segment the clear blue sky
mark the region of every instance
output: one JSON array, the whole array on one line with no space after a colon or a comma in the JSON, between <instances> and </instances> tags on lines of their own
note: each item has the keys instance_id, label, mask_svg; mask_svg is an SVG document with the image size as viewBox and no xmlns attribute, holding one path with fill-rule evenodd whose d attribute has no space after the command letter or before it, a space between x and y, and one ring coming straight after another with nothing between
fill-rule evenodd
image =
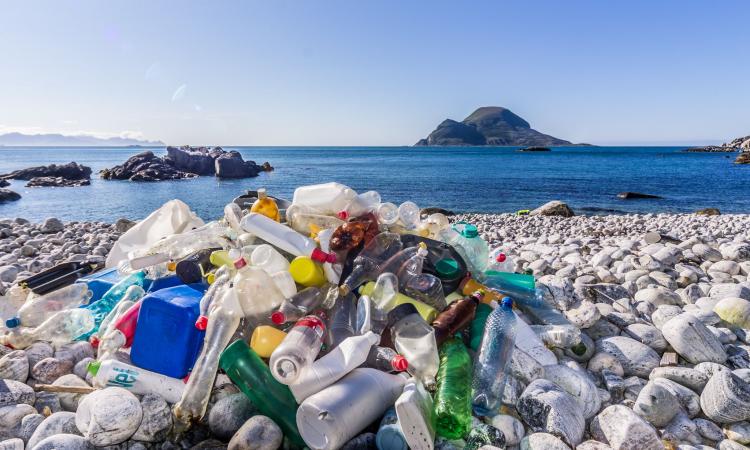
<instances>
[{"instance_id":1,"label":"clear blue sky","mask_svg":"<svg viewBox=\"0 0 750 450\"><path fill-rule=\"evenodd\" d=\"M139 135L173 144L272 145L409 145L428 134L445 117L461 120L479 105L506 106L529 121L535 129L573 141L599 144L686 143L719 142L750 133L750 2L746 1L501 1L215 1L53 1L2 2L0 19L0 132L19 131Z\"/></svg>"}]
</instances>

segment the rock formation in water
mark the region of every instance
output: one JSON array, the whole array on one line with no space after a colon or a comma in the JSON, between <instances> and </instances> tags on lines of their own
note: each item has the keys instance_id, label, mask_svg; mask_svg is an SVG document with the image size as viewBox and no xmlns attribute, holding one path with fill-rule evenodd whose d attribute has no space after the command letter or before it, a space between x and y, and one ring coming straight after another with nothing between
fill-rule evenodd
<instances>
[{"instance_id":1,"label":"rock formation in water","mask_svg":"<svg viewBox=\"0 0 750 450\"><path fill-rule=\"evenodd\" d=\"M416 146L554 146L571 145L571 142L547 135L531 128L529 123L506 108L500 107L480 107L461 122L448 119L444 120L428 137L417 142Z\"/></svg>"},{"instance_id":2,"label":"rock formation in water","mask_svg":"<svg viewBox=\"0 0 750 450\"><path fill-rule=\"evenodd\" d=\"M46 166L38 166L14 171L0 176L3 179L29 180L40 177L59 177L68 180L80 180L89 179L92 172L91 168L87 166L81 165L75 162L63 164L53 164Z\"/></svg>"}]
</instances>

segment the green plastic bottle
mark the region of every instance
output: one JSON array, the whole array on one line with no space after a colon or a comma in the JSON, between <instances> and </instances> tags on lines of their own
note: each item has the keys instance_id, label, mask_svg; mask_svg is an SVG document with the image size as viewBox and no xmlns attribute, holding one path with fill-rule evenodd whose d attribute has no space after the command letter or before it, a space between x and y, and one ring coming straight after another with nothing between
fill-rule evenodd
<instances>
[{"instance_id":1,"label":"green plastic bottle","mask_svg":"<svg viewBox=\"0 0 750 450\"><path fill-rule=\"evenodd\" d=\"M276 380L272 375L269 368L261 358L243 340L237 340L226 348L220 357L219 363L221 367L229 377L262 413L276 422L293 445L300 448L305 445L299 433L296 423L297 404L289 388Z\"/></svg>"},{"instance_id":2,"label":"green plastic bottle","mask_svg":"<svg viewBox=\"0 0 750 450\"><path fill-rule=\"evenodd\" d=\"M454 337L443 344L440 349L440 365L437 377L437 390L434 403L435 407L436 429L437 434L449 439L462 439L469 431L472 423L471 394L472 363L469 354L459 337Z\"/></svg>"},{"instance_id":3,"label":"green plastic bottle","mask_svg":"<svg viewBox=\"0 0 750 450\"><path fill-rule=\"evenodd\" d=\"M469 347L474 351L478 350L480 346L486 322L489 315L492 311L492 307L484 303L479 303L476 310L475 316L470 325L470 336Z\"/></svg>"}]
</instances>

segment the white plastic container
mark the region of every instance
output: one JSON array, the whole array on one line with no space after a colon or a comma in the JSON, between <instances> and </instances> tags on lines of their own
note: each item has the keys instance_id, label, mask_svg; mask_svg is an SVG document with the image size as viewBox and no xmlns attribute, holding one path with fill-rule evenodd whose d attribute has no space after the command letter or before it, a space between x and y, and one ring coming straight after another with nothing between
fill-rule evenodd
<instances>
[{"instance_id":1,"label":"white plastic container","mask_svg":"<svg viewBox=\"0 0 750 450\"><path fill-rule=\"evenodd\" d=\"M435 435L435 430L432 424L431 417L433 413L433 401L429 393L424 389L420 383L412 378L405 386L402 395L396 400L395 407L399 423L404 437L411 450L432 450L434 447Z\"/></svg>"},{"instance_id":2,"label":"white plastic container","mask_svg":"<svg viewBox=\"0 0 750 450\"><path fill-rule=\"evenodd\" d=\"M299 404L308 397L328 387L365 362L371 347L380 341L380 336L372 332L368 332L363 335L346 338L333 350L313 363L309 368L305 370L295 382L289 386L291 391Z\"/></svg>"},{"instance_id":3,"label":"white plastic container","mask_svg":"<svg viewBox=\"0 0 750 450\"><path fill-rule=\"evenodd\" d=\"M124 363L115 359L90 363L88 369L93 375L92 383L94 387L101 389L107 387L114 386L123 388L135 394L142 395L150 393L156 393L162 396L168 403L173 404L179 401L185 388L185 384L183 380L166 376Z\"/></svg>"},{"instance_id":4,"label":"white plastic container","mask_svg":"<svg viewBox=\"0 0 750 450\"><path fill-rule=\"evenodd\" d=\"M242 218L241 225L244 230L257 236L270 244L296 256L307 256L314 260L322 263L327 262L336 262L335 255L326 253L319 249L314 241L288 227L273 220L261 214L251 213Z\"/></svg>"},{"instance_id":5,"label":"white plastic container","mask_svg":"<svg viewBox=\"0 0 750 450\"><path fill-rule=\"evenodd\" d=\"M347 205L343 210L339 211L337 215L340 219L345 220L352 218L361 216L376 209L381 202L381 195L376 191L369 191L356 195Z\"/></svg>"},{"instance_id":6,"label":"white plastic container","mask_svg":"<svg viewBox=\"0 0 750 450\"><path fill-rule=\"evenodd\" d=\"M297 427L303 440L312 450L333 450L339 448L373 422L382 416L387 409L394 403L401 393L406 380L403 376L392 375L375 369L358 368L331 386L309 397L299 406L296 416Z\"/></svg>"},{"instance_id":7,"label":"white plastic container","mask_svg":"<svg viewBox=\"0 0 750 450\"><path fill-rule=\"evenodd\" d=\"M515 346L530 356L542 366L557 364L557 359L554 353L548 349L529 325L516 314L516 333Z\"/></svg>"},{"instance_id":8,"label":"white plastic container","mask_svg":"<svg viewBox=\"0 0 750 450\"><path fill-rule=\"evenodd\" d=\"M348 204L356 197L356 192L347 186L334 182L322 184L303 186L297 188L294 193L292 203L307 206L315 209L319 211L323 214L334 215L345 209Z\"/></svg>"},{"instance_id":9,"label":"white plastic container","mask_svg":"<svg viewBox=\"0 0 750 450\"><path fill-rule=\"evenodd\" d=\"M263 244L255 248L250 257L250 261L253 266L259 267L269 274L285 298L288 298L297 293L296 284L289 271L290 262L271 245Z\"/></svg>"}]
</instances>

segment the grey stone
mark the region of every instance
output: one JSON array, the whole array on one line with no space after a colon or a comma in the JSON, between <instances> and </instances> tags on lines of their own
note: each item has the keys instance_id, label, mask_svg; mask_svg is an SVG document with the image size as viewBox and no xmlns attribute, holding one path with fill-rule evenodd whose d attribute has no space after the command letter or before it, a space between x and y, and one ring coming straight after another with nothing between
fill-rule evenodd
<instances>
[{"instance_id":1,"label":"grey stone","mask_svg":"<svg viewBox=\"0 0 750 450\"><path fill-rule=\"evenodd\" d=\"M660 385L673 394L679 401L683 409L687 412L690 417L693 417L700 413L701 409L699 396L695 392L684 386L666 378L656 378L650 382Z\"/></svg>"},{"instance_id":2,"label":"grey stone","mask_svg":"<svg viewBox=\"0 0 750 450\"><path fill-rule=\"evenodd\" d=\"M594 419L602 433L613 450L662 450L663 446L655 429L647 422L630 409L622 405L613 405L606 408Z\"/></svg>"},{"instance_id":3,"label":"grey stone","mask_svg":"<svg viewBox=\"0 0 750 450\"><path fill-rule=\"evenodd\" d=\"M673 291L662 286L658 286L656 287L648 288L640 290L636 293L634 297L636 301L645 301L657 307L663 305L674 305L678 306L682 304L680 296Z\"/></svg>"},{"instance_id":4,"label":"grey stone","mask_svg":"<svg viewBox=\"0 0 750 450\"><path fill-rule=\"evenodd\" d=\"M18 381L7 379L2 379L0 382L0 407L5 406L10 406L23 403L33 405L36 397L32 388Z\"/></svg>"},{"instance_id":5,"label":"grey stone","mask_svg":"<svg viewBox=\"0 0 750 450\"><path fill-rule=\"evenodd\" d=\"M674 317L675 317L683 313L682 307L671 305L660 305L651 315L651 320L655 327L661 330L664 324Z\"/></svg>"},{"instance_id":6,"label":"grey stone","mask_svg":"<svg viewBox=\"0 0 750 450\"><path fill-rule=\"evenodd\" d=\"M674 417L680 409L680 404L677 398L665 388L658 384L653 382L647 384L640 392L633 407L634 411L653 425L659 428L666 426Z\"/></svg>"},{"instance_id":7,"label":"grey stone","mask_svg":"<svg viewBox=\"0 0 750 450\"><path fill-rule=\"evenodd\" d=\"M594 440L589 440L583 442L576 447L576 450L611 450L610 446L601 442Z\"/></svg>"},{"instance_id":8,"label":"grey stone","mask_svg":"<svg viewBox=\"0 0 750 450\"><path fill-rule=\"evenodd\" d=\"M713 374L706 385L700 397L700 406L706 416L711 420L718 423L730 423L750 419L750 385L727 370L720 370Z\"/></svg>"},{"instance_id":9,"label":"grey stone","mask_svg":"<svg viewBox=\"0 0 750 450\"><path fill-rule=\"evenodd\" d=\"M662 439L671 442L688 442L697 445L701 444L702 440L697 430L695 423L686 415L684 411L679 411L672 420L661 432Z\"/></svg>"},{"instance_id":10,"label":"grey stone","mask_svg":"<svg viewBox=\"0 0 750 450\"><path fill-rule=\"evenodd\" d=\"M28 441L28 448L32 449L43 440L50 436L61 434L79 434L78 430L75 423L75 414L70 412L58 412L49 416L42 422L38 426Z\"/></svg>"},{"instance_id":11,"label":"grey stone","mask_svg":"<svg viewBox=\"0 0 750 450\"><path fill-rule=\"evenodd\" d=\"M208 423L212 433L221 439L226 440L230 439L248 419L257 413L256 409L247 397L241 393L237 393L221 399L213 407L209 413Z\"/></svg>"},{"instance_id":12,"label":"grey stone","mask_svg":"<svg viewBox=\"0 0 750 450\"><path fill-rule=\"evenodd\" d=\"M45 358L32 367L31 372L31 376L43 383L50 384L62 376L72 373L74 365L70 360L57 358L51 357L53 358Z\"/></svg>"},{"instance_id":13,"label":"grey stone","mask_svg":"<svg viewBox=\"0 0 750 450\"><path fill-rule=\"evenodd\" d=\"M717 442L723 439L723 433L721 427L710 421L706 419L701 418L697 418L693 420L696 426L698 433L704 438L708 440Z\"/></svg>"},{"instance_id":14,"label":"grey stone","mask_svg":"<svg viewBox=\"0 0 750 450\"><path fill-rule=\"evenodd\" d=\"M45 342L35 342L24 350L28 358L30 368L35 366L38 362L46 358L53 357L54 353L54 350L50 344Z\"/></svg>"},{"instance_id":15,"label":"grey stone","mask_svg":"<svg viewBox=\"0 0 750 450\"><path fill-rule=\"evenodd\" d=\"M746 300L750 300L750 289L747 285L730 283L725 283L721 284L714 284L709 291L709 297L719 299L731 297L738 297Z\"/></svg>"},{"instance_id":16,"label":"grey stone","mask_svg":"<svg viewBox=\"0 0 750 450\"><path fill-rule=\"evenodd\" d=\"M519 444L525 435L525 430L523 425L519 420L512 416L503 414L500 414L493 417L491 423L495 428L499 430L504 434L506 441L506 445L510 446Z\"/></svg>"},{"instance_id":17,"label":"grey stone","mask_svg":"<svg viewBox=\"0 0 750 450\"><path fill-rule=\"evenodd\" d=\"M583 373L563 365L544 366L544 379L551 381L560 387L577 400L580 406L585 419L589 419L598 413L601 403L596 387L592 381Z\"/></svg>"},{"instance_id":18,"label":"grey stone","mask_svg":"<svg viewBox=\"0 0 750 450\"><path fill-rule=\"evenodd\" d=\"M650 347L660 353L664 351L668 345L661 332L655 327L647 324L639 323L634 323L636 324L629 325L624 329L625 333L634 339Z\"/></svg>"},{"instance_id":19,"label":"grey stone","mask_svg":"<svg viewBox=\"0 0 750 450\"><path fill-rule=\"evenodd\" d=\"M689 388L695 392L700 393L708 381L709 377L705 374L693 368L683 367L658 367L651 372L648 379L665 378Z\"/></svg>"},{"instance_id":20,"label":"grey stone","mask_svg":"<svg viewBox=\"0 0 750 450\"><path fill-rule=\"evenodd\" d=\"M533 431L550 433L560 438L567 444L574 446L582 441L585 424L582 408L577 400L557 385L547 380L539 379L529 384L520 397L517 404L517 411Z\"/></svg>"},{"instance_id":21,"label":"grey stone","mask_svg":"<svg viewBox=\"0 0 750 450\"><path fill-rule=\"evenodd\" d=\"M599 340L596 345L598 351L609 353L618 359L623 368L625 375L633 375L645 378L650 374L651 370L659 366L660 359L658 354L651 348L631 338L623 336L614 336Z\"/></svg>"},{"instance_id":22,"label":"grey stone","mask_svg":"<svg viewBox=\"0 0 750 450\"><path fill-rule=\"evenodd\" d=\"M16 350L5 355L0 358L0 378L18 381L23 383L27 380L29 373L29 361L24 350Z\"/></svg>"},{"instance_id":23,"label":"grey stone","mask_svg":"<svg viewBox=\"0 0 750 450\"><path fill-rule=\"evenodd\" d=\"M283 435L280 429L276 423L268 417L260 415L256 415L247 420L231 439L228 446L228 450L275 450L279 448L283 439Z\"/></svg>"},{"instance_id":24,"label":"grey stone","mask_svg":"<svg viewBox=\"0 0 750 450\"><path fill-rule=\"evenodd\" d=\"M744 421L724 425L724 433L728 439L739 443L744 445L750 443L750 423Z\"/></svg>"},{"instance_id":25,"label":"grey stone","mask_svg":"<svg viewBox=\"0 0 750 450\"><path fill-rule=\"evenodd\" d=\"M32 450L93 450L94 446L85 438L74 434L59 434L50 436L38 443Z\"/></svg>"},{"instance_id":26,"label":"grey stone","mask_svg":"<svg viewBox=\"0 0 750 450\"><path fill-rule=\"evenodd\" d=\"M727 356L718 338L701 322L689 313L684 313L669 320L662 328L662 332L665 338L678 354L688 361L694 364L705 362L709 362L722 363L726 361Z\"/></svg>"},{"instance_id":27,"label":"grey stone","mask_svg":"<svg viewBox=\"0 0 750 450\"><path fill-rule=\"evenodd\" d=\"M61 405L64 410L74 412L77 410L79 403L87 394L62 393L58 393ZM64 386L91 387L88 383L79 377L73 374L67 374L69 375L64 375L53 382L52 385Z\"/></svg>"},{"instance_id":28,"label":"grey stone","mask_svg":"<svg viewBox=\"0 0 750 450\"><path fill-rule=\"evenodd\" d=\"M64 224L58 219L53 217L51 218L47 218L42 224L40 228L40 232L49 234L52 233L56 233L64 230Z\"/></svg>"},{"instance_id":29,"label":"grey stone","mask_svg":"<svg viewBox=\"0 0 750 450\"><path fill-rule=\"evenodd\" d=\"M53 413L62 411L61 404L59 398L56 393L41 391L43 392L37 392L36 397L37 397L34 406L38 412L47 415Z\"/></svg>"},{"instance_id":30,"label":"grey stone","mask_svg":"<svg viewBox=\"0 0 750 450\"><path fill-rule=\"evenodd\" d=\"M36 414L30 414L23 417L18 431L17 436L25 442L29 442L28 441L38 427L46 418L43 414L34 413Z\"/></svg>"},{"instance_id":31,"label":"grey stone","mask_svg":"<svg viewBox=\"0 0 750 450\"><path fill-rule=\"evenodd\" d=\"M0 442L0 450L24 450L24 441L18 438L14 438L6 440Z\"/></svg>"},{"instance_id":32,"label":"grey stone","mask_svg":"<svg viewBox=\"0 0 750 450\"><path fill-rule=\"evenodd\" d=\"M0 267L0 281L8 283L12 283L14 282L19 271L15 266L9 265L4 266Z\"/></svg>"},{"instance_id":33,"label":"grey stone","mask_svg":"<svg viewBox=\"0 0 750 450\"><path fill-rule=\"evenodd\" d=\"M142 420L143 412L140 404L137 398L127 390L116 387L109 387L87 395L81 402L76 413L76 424L80 432L95 446L104 446L118 444L130 438L137 430Z\"/></svg>"},{"instance_id":34,"label":"grey stone","mask_svg":"<svg viewBox=\"0 0 750 450\"><path fill-rule=\"evenodd\" d=\"M557 437L551 434L539 432L540 433L534 433L527 436L520 442L520 450L570 450L570 447Z\"/></svg>"},{"instance_id":35,"label":"grey stone","mask_svg":"<svg viewBox=\"0 0 750 450\"><path fill-rule=\"evenodd\" d=\"M165 440L172 428L173 421L171 410L168 404L162 397L157 394L147 394L142 397L140 401L143 413L143 417L138 428L131 438L136 441L157 442Z\"/></svg>"},{"instance_id":36,"label":"grey stone","mask_svg":"<svg viewBox=\"0 0 750 450\"><path fill-rule=\"evenodd\" d=\"M76 363L73 369L74 374L84 380L89 374L88 369L88 364L96 360L90 357L87 357Z\"/></svg>"},{"instance_id":37,"label":"grey stone","mask_svg":"<svg viewBox=\"0 0 750 450\"><path fill-rule=\"evenodd\" d=\"M748 447L731 440L727 439L726 439L722 441L721 441L718 446L718 450L749 450L749 448Z\"/></svg>"},{"instance_id":38,"label":"grey stone","mask_svg":"<svg viewBox=\"0 0 750 450\"><path fill-rule=\"evenodd\" d=\"M18 437L18 433L23 418L28 415L36 412L32 406L25 404L16 405L0 407L0 440L14 437Z\"/></svg>"}]
</instances>

